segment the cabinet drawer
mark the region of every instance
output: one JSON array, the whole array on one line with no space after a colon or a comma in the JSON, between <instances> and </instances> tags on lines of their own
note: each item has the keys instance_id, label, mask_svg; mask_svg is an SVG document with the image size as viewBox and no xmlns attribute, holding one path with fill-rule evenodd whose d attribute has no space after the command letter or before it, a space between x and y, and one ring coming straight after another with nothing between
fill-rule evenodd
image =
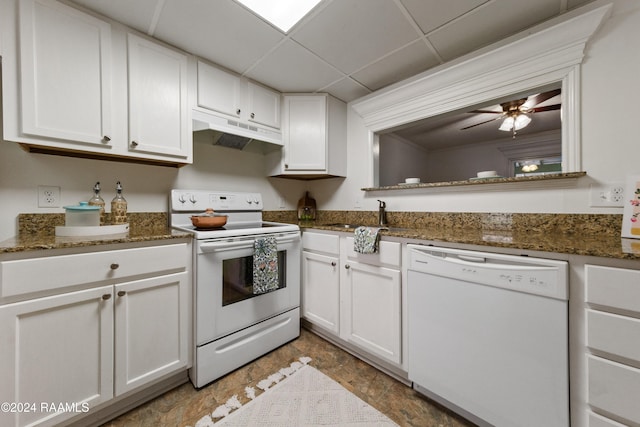
<instances>
[{"instance_id":1,"label":"cabinet drawer","mask_svg":"<svg viewBox=\"0 0 640 427\"><path fill-rule=\"evenodd\" d=\"M640 407L637 402L640 395L640 370L635 368L593 356L588 356L588 403L593 407L635 423L640 423Z\"/></svg>"},{"instance_id":2,"label":"cabinet drawer","mask_svg":"<svg viewBox=\"0 0 640 427\"><path fill-rule=\"evenodd\" d=\"M345 250L348 258L353 259L366 264L391 266L398 267L401 265L401 247L400 243L396 242L380 241L378 245L378 252L373 254L361 254L354 251L354 237L347 237Z\"/></svg>"},{"instance_id":3,"label":"cabinet drawer","mask_svg":"<svg viewBox=\"0 0 640 427\"><path fill-rule=\"evenodd\" d=\"M116 280L126 277L179 269L186 269L189 255L187 243L169 245L78 254L56 256L5 261L0 263L0 298L56 289L109 280Z\"/></svg>"},{"instance_id":4,"label":"cabinet drawer","mask_svg":"<svg viewBox=\"0 0 640 427\"><path fill-rule=\"evenodd\" d=\"M303 249L305 250L322 252L334 254L339 254L339 236L327 234L310 232L302 232L302 241Z\"/></svg>"},{"instance_id":5,"label":"cabinet drawer","mask_svg":"<svg viewBox=\"0 0 640 427\"><path fill-rule=\"evenodd\" d=\"M598 266L586 265L586 299L588 303L600 305L640 313L640 270L635 270Z\"/></svg>"},{"instance_id":6,"label":"cabinet drawer","mask_svg":"<svg viewBox=\"0 0 640 427\"><path fill-rule=\"evenodd\" d=\"M640 319L633 318L594 310L587 310L587 344L591 349L601 351L628 359L640 363Z\"/></svg>"}]
</instances>

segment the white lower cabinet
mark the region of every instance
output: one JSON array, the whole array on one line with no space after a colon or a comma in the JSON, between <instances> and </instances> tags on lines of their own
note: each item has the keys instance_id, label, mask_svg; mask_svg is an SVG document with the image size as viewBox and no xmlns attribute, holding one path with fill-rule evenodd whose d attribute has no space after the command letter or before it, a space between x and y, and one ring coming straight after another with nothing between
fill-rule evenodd
<instances>
[{"instance_id":1,"label":"white lower cabinet","mask_svg":"<svg viewBox=\"0 0 640 427\"><path fill-rule=\"evenodd\" d=\"M399 270L376 266L348 260L344 266L342 278L344 295L343 304L344 313L342 335L350 342L382 358L397 364L401 364L401 275Z\"/></svg>"},{"instance_id":2,"label":"white lower cabinet","mask_svg":"<svg viewBox=\"0 0 640 427\"><path fill-rule=\"evenodd\" d=\"M402 365L402 317L401 256L400 243L383 241L379 242L379 251L374 254L356 254L353 250L353 237L345 234L339 235L305 230L303 234L302 289L302 315L309 322L370 355L397 366Z\"/></svg>"},{"instance_id":3,"label":"white lower cabinet","mask_svg":"<svg viewBox=\"0 0 640 427\"><path fill-rule=\"evenodd\" d=\"M587 399L590 409L594 412L589 414L590 426L640 425L640 409L638 402L640 389L640 270L636 270L590 265L586 265L586 300L588 307L586 311L587 356L587 380L588 388Z\"/></svg>"},{"instance_id":4,"label":"white lower cabinet","mask_svg":"<svg viewBox=\"0 0 640 427\"><path fill-rule=\"evenodd\" d=\"M302 256L303 287L302 292L302 316L311 322L328 330L335 334L339 334L340 288L339 259L337 255L332 256L303 251Z\"/></svg>"},{"instance_id":5,"label":"white lower cabinet","mask_svg":"<svg viewBox=\"0 0 640 427\"><path fill-rule=\"evenodd\" d=\"M16 406L0 411L0 426L51 425L76 415L113 397L113 285L97 288L21 302L0 307L0 336L2 340L0 347L0 401ZM67 411L50 410L49 405L77 405L75 409Z\"/></svg>"},{"instance_id":6,"label":"white lower cabinet","mask_svg":"<svg viewBox=\"0 0 640 427\"><path fill-rule=\"evenodd\" d=\"M187 339L189 318L188 301L188 273L184 272L130 282L115 286L115 396L120 395L181 368L187 367L188 343Z\"/></svg>"},{"instance_id":7,"label":"white lower cabinet","mask_svg":"<svg viewBox=\"0 0 640 427\"><path fill-rule=\"evenodd\" d=\"M189 244L182 243L132 249L128 248L84 254L64 254L49 257L0 260L0 271L7 273L0 276L0 290L11 291L0 294L0 298L24 299L0 305L0 401L15 405L15 411L0 411L1 426L55 425L136 390L187 368L189 355L190 313ZM37 277L24 274L25 295L16 294L16 287L5 282L18 280L14 272L31 270L45 283L50 276L60 290L27 284ZM86 284L78 283L77 275L84 275ZM149 259L154 259L155 270L150 270ZM72 270L64 269L71 265L75 266ZM79 287L87 288L75 291Z\"/></svg>"}]
</instances>

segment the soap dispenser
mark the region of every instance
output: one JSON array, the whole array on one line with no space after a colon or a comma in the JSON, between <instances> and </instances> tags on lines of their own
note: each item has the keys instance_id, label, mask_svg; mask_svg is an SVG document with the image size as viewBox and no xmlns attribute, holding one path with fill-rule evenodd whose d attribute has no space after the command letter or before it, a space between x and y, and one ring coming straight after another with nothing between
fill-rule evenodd
<instances>
[{"instance_id":1,"label":"soap dispenser","mask_svg":"<svg viewBox=\"0 0 640 427\"><path fill-rule=\"evenodd\" d=\"M111 202L111 206L112 224L125 224L127 221L127 202L123 196L122 193L123 188L119 180L116 186L116 194Z\"/></svg>"},{"instance_id":2,"label":"soap dispenser","mask_svg":"<svg viewBox=\"0 0 640 427\"><path fill-rule=\"evenodd\" d=\"M94 194L88 202L88 205L99 206L100 208L100 225L105 225L105 203L104 199L100 196L100 182L96 182L93 189Z\"/></svg>"}]
</instances>

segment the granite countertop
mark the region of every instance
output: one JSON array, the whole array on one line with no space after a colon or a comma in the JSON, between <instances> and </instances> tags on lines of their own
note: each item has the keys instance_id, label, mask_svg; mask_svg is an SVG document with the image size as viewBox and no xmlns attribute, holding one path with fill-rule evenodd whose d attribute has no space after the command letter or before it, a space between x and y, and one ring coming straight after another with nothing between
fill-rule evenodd
<instances>
[{"instance_id":1,"label":"granite countertop","mask_svg":"<svg viewBox=\"0 0 640 427\"><path fill-rule=\"evenodd\" d=\"M428 241L435 244L439 242L464 244L491 247L538 251L562 254L591 256L615 259L640 260L640 239L629 239L621 238L622 215L612 214L471 213L443 212L387 212L387 219L392 229L381 231L383 237L390 236L407 239ZM377 219L377 211L318 211L316 221L298 223L303 230L312 228L350 233L354 230L330 224L359 224L375 226ZM287 218L272 217L282 220Z\"/></svg>"},{"instance_id":2,"label":"granite countertop","mask_svg":"<svg viewBox=\"0 0 640 427\"><path fill-rule=\"evenodd\" d=\"M191 234L174 230L169 227L166 213L130 213L129 218L129 229L127 233L99 236L63 237L55 236L55 225L64 225L64 214L20 214L18 218L18 234L14 237L0 242L0 254L53 249L86 247L100 245L154 241L185 238L190 238Z\"/></svg>"},{"instance_id":3,"label":"granite countertop","mask_svg":"<svg viewBox=\"0 0 640 427\"><path fill-rule=\"evenodd\" d=\"M640 260L640 240L628 239L606 235L597 236L593 235L589 236L570 234L550 234L546 233L472 229L420 228L406 228L404 229L381 230L381 236L389 236L410 239L438 242L455 243L548 252L573 255L580 255L622 259ZM352 229L324 224L316 224L304 223L300 228L307 229L311 228L352 233Z\"/></svg>"}]
</instances>

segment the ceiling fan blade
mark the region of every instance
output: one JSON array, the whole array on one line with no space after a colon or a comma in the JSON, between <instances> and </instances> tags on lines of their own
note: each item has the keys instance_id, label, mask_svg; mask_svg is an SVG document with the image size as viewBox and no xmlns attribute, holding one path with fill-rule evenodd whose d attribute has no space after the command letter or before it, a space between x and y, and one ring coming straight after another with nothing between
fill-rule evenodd
<instances>
[{"instance_id":1,"label":"ceiling fan blade","mask_svg":"<svg viewBox=\"0 0 640 427\"><path fill-rule=\"evenodd\" d=\"M544 102L549 99L553 98L561 93L561 89L555 89L557 90L553 90L546 92L541 93L533 97L531 97L527 100L527 104L533 107L539 104Z\"/></svg>"},{"instance_id":2,"label":"ceiling fan blade","mask_svg":"<svg viewBox=\"0 0 640 427\"><path fill-rule=\"evenodd\" d=\"M556 105L552 105L546 106L533 108L529 110L527 111L535 113L538 112L551 111L558 110L562 107L561 106L560 104L554 104Z\"/></svg>"},{"instance_id":3,"label":"ceiling fan blade","mask_svg":"<svg viewBox=\"0 0 640 427\"><path fill-rule=\"evenodd\" d=\"M484 124L498 120L502 119L502 116L500 116L500 117L482 122L472 125L462 128L459 130L464 130L468 129Z\"/></svg>"}]
</instances>

